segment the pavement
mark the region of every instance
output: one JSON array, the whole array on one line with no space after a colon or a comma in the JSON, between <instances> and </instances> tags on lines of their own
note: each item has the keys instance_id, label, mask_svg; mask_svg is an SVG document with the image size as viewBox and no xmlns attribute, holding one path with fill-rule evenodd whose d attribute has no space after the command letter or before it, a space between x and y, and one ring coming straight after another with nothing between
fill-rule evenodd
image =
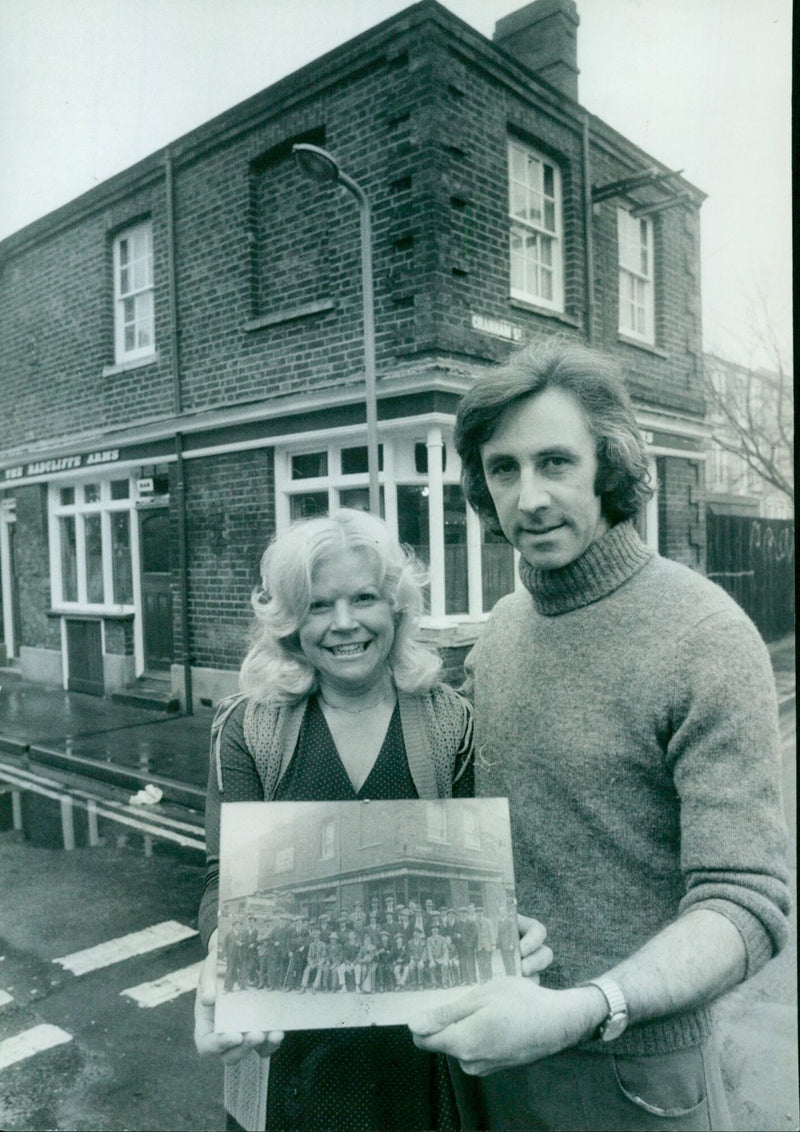
<instances>
[{"instance_id":1,"label":"pavement","mask_svg":"<svg viewBox=\"0 0 800 1132\"><path fill-rule=\"evenodd\" d=\"M0 779L16 787L30 783L44 806L49 792L54 814L60 813L64 847L74 834L72 817L65 826L63 797L54 787L60 783L79 809L90 796L101 821L120 821L132 837L141 837L147 855L153 843L173 851L178 846L195 860L202 851L202 817L212 710L206 708L191 716L175 715L25 682L13 669L0 669ZM795 902L790 941L784 952L751 980L724 997L716 1004L724 1079L728 1087L735 1128L747 1132L800 1129L797 1056L796 799L795 639L793 634L769 645L780 705L785 803L790 835L790 871ZM150 783L163 792L163 800L153 807L131 805L131 797ZM21 825L29 839L35 808L30 798ZM4 812L0 796L0 828Z\"/></svg>"}]
</instances>

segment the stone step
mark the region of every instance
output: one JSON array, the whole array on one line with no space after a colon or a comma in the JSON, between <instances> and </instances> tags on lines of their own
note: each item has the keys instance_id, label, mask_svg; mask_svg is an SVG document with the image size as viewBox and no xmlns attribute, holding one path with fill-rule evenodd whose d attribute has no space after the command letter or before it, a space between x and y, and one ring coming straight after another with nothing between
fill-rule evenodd
<instances>
[{"instance_id":1,"label":"stone step","mask_svg":"<svg viewBox=\"0 0 800 1132\"><path fill-rule=\"evenodd\" d=\"M112 701L134 707L140 707L172 713L180 711L180 703L178 697L173 694L169 681L150 677L143 677L133 683L111 694Z\"/></svg>"}]
</instances>

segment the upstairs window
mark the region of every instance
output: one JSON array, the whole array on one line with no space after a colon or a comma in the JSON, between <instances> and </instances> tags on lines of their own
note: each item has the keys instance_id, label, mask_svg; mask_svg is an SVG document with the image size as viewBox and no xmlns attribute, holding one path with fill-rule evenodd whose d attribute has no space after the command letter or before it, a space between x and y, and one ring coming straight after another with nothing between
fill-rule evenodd
<instances>
[{"instance_id":1,"label":"upstairs window","mask_svg":"<svg viewBox=\"0 0 800 1132\"><path fill-rule=\"evenodd\" d=\"M125 230L114 240L115 362L119 364L150 355L155 351L154 328L152 223L147 221Z\"/></svg>"},{"instance_id":2,"label":"upstairs window","mask_svg":"<svg viewBox=\"0 0 800 1132\"><path fill-rule=\"evenodd\" d=\"M653 225L650 219L643 217L635 218L628 209L618 208L617 218L619 278L619 334L651 344L655 343L653 264Z\"/></svg>"},{"instance_id":3,"label":"upstairs window","mask_svg":"<svg viewBox=\"0 0 800 1132\"><path fill-rule=\"evenodd\" d=\"M557 311L563 311L563 250L560 170L553 162L522 144L511 141L509 147L510 288L512 297Z\"/></svg>"}]
</instances>

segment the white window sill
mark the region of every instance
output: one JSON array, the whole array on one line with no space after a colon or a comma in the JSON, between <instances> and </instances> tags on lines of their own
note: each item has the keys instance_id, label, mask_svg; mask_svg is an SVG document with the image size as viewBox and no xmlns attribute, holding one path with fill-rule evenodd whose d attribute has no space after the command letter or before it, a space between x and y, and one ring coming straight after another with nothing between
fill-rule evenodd
<instances>
[{"instance_id":1,"label":"white window sill","mask_svg":"<svg viewBox=\"0 0 800 1132\"><path fill-rule=\"evenodd\" d=\"M620 343L638 348L663 358L669 357L668 352L657 346L655 343L643 338L638 338L622 331L618 331L618 339Z\"/></svg>"},{"instance_id":2,"label":"white window sill","mask_svg":"<svg viewBox=\"0 0 800 1132\"><path fill-rule=\"evenodd\" d=\"M47 612L48 616L93 619L105 619L130 620L135 616L135 608L131 606L121 606L105 607L73 605L54 605Z\"/></svg>"},{"instance_id":3,"label":"white window sill","mask_svg":"<svg viewBox=\"0 0 800 1132\"><path fill-rule=\"evenodd\" d=\"M575 328L579 328L581 324L579 320L567 314L561 309L543 306L514 295L509 295L509 302L512 308L555 319Z\"/></svg>"},{"instance_id":4,"label":"white window sill","mask_svg":"<svg viewBox=\"0 0 800 1132\"><path fill-rule=\"evenodd\" d=\"M160 358L158 350L150 354L124 361L120 363L103 367L100 375L105 378L145 366L149 366L158 362Z\"/></svg>"}]
</instances>

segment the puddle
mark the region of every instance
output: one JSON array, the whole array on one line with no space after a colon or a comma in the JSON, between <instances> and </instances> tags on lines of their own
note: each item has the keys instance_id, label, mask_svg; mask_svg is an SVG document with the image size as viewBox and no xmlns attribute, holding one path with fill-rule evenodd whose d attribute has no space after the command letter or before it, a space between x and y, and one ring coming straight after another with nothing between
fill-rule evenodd
<instances>
[{"instance_id":1,"label":"puddle","mask_svg":"<svg viewBox=\"0 0 800 1132\"><path fill-rule=\"evenodd\" d=\"M70 852L104 846L124 847L148 857L156 855L177 857L186 863L203 864L205 852L201 817L188 810L185 815L176 807L142 807L94 794L88 790L64 786L52 779L0 762L0 830L19 830L27 841L39 847Z\"/></svg>"}]
</instances>

